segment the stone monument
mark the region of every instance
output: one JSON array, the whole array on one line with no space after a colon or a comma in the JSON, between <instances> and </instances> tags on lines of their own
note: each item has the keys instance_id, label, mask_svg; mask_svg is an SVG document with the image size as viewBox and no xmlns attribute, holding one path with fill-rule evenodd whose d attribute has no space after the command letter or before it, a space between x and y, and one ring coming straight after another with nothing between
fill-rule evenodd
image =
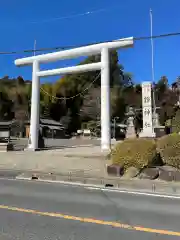
<instances>
[{"instance_id":1,"label":"stone monument","mask_svg":"<svg viewBox=\"0 0 180 240\"><path fill-rule=\"evenodd\" d=\"M142 131L139 135L139 137L155 137L155 134L153 128L152 110L152 101L151 92L152 86L151 82L143 82L142 85L142 103L143 121L143 127Z\"/></svg>"},{"instance_id":2,"label":"stone monument","mask_svg":"<svg viewBox=\"0 0 180 240\"><path fill-rule=\"evenodd\" d=\"M136 136L135 128L134 123L134 119L135 115L134 111L132 107L129 107L129 109L127 113L126 112L127 120L127 125L126 134L126 138L135 138Z\"/></svg>"}]
</instances>

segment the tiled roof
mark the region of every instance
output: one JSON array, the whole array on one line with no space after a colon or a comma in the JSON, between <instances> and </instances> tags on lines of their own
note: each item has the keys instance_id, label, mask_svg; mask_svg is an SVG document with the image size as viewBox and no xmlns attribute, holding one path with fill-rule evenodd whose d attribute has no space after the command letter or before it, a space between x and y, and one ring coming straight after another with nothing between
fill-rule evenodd
<instances>
[{"instance_id":1,"label":"tiled roof","mask_svg":"<svg viewBox=\"0 0 180 240\"><path fill-rule=\"evenodd\" d=\"M59 126L59 127L63 126L60 122L50 119L40 118L40 124L45 125L50 125ZM25 121L27 125L28 123L29 125L30 121Z\"/></svg>"},{"instance_id":2,"label":"tiled roof","mask_svg":"<svg viewBox=\"0 0 180 240\"><path fill-rule=\"evenodd\" d=\"M62 124L61 123L51 119L45 119L41 118L40 121L41 124L50 125L62 126Z\"/></svg>"},{"instance_id":3,"label":"tiled roof","mask_svg":"<svg viewBox=\"0 0 180 240\"><path fill-rule=\"evenodd\" d=\"M11 125L13 121L0 121L0 126L7 126Z\"/></svg>"}]
</instances>

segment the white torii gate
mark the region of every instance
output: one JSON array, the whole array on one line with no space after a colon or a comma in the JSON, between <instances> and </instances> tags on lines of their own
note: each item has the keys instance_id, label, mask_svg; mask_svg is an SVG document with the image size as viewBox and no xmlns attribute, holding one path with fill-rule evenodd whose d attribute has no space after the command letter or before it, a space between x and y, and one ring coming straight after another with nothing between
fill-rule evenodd
<instances>
[{"instance_id":1,"label":"white torii gate","mask_svg":"<svg viewBox=\"0 0 180 240\"><path fill-rule=\"evenodd\" d=\"M110 91L109 76L110 78L109 69L109 50L115 49L133 47L133 37L121 39L115 41L91 45L62 51L34 56L15 60L15 65L18 66L33 65L32 74L32 87L31 108L30 131L30 142L28 148L34 151L38 150L39 124L39 119L40 81L40 77L44 77L63 74L72 73L88 72L89 71L101 70L101 147L102 151L110 151L111 147L111 139L110 116ZM96 55L97 54L101 54L101 61L96 63L87 64L50 70L40 71L40 63L53 62L59 60L75 58L82 56Z\"/></svg>"}]
</instances>

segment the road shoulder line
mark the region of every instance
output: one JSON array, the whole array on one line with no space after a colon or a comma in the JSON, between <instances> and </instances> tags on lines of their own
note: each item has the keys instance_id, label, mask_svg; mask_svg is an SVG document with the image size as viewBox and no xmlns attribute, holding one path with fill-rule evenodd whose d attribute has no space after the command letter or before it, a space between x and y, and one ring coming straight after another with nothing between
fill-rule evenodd
<instances>
[{"instance_id":1,"label":"road shoulder line","mask_svg":"<svg viewBox=\"0 0 180 240\"><path fill-rule=\"evenodd\" d=\"M109 192L124 193L134 195L141 195L155 197L173 199L180 199L180 195L176 194L177 195L170 194L166 194L159 192L153 192L142 190L141 191L138 189L133 190L120 188L121 187L117 188L111 187L113 188L105 187L102 185L85 184L81 183L64 181L44 180L43 179L33 180L31 178L21 177L16 177L16 180L25 180L29 182L38 182L51 183L67 185L78 187L83 187L90 190L104 191Z\"/></svg>"}]
</instances>

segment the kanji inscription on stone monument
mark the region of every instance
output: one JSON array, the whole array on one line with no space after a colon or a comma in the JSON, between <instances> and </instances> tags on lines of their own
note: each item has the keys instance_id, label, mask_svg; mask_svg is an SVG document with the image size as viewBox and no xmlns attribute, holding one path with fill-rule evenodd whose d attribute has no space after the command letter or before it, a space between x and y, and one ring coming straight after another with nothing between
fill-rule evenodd
<instances>
[{"instance_id":1,"label":"kanji inscription on stone monument","mask_svg":"<svg viewBox=\"0 0 180 240\"><path fill-rule=\"evenodd\" d=\"M150 137L152 137L153 133L152 122L152 107L151 90L151 82L143 82L142 85L142 101L143 119L143 130L142 132L143 136Z\"/></svg>"},{"instance_id":2,"label":"kanji inscription on stone monument","mask_svg":"<svg viewBox=\"0 0 180 240\"><path fill-rule=\"evenodd\" d=\"M147 122L146 121L144 125L146 129L147 128L150 127L150 124Z\"/></svg>"},{"instance_id":3,"label":"kanji inscription on stone monument","mask_svg":"<svg viewBox=\"0 0 180 240\"><path fill-rule=\"evenodd\" d=\"M149 116L151 112L149 108L145 108L144 111L144 115L148 116L147 115Z\"/></svg>"},{"instance_id":4,"label":"kanji inscription on stone monument","mask_svg":"<svg viewBox=\"0 0 180 240\"><path fill-rule=\"evenodd\" d=\"M149 103L151 99L149 98L151 97L146 97L148 96L144 97L144 103Z\"/></svg>"}]
</instances>

